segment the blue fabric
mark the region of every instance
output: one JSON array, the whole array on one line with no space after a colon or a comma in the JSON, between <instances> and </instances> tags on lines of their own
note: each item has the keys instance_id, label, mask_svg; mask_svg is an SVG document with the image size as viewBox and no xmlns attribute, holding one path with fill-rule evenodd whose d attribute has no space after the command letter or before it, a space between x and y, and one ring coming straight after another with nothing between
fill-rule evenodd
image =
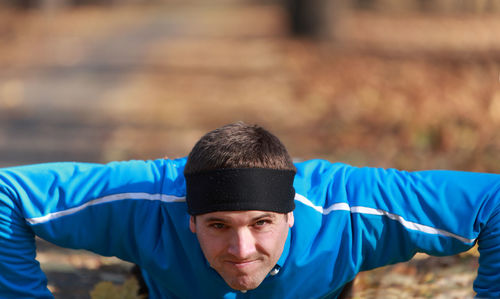
<instances>
[{"instance_id":1,"label":"blue fabric","mask_svg":"<svg viewBox=\"0 0 500 299\"><path fill-rule=\"evenodd\" d=\"M359 271L408 260L418 251L436 255L450 255L465 251L478 242L481 255L478 276L474 284L478 297L500 298L500 198L499 192L500 175L449 171L404 172L392 169L362 168L319 160L314 160L296 164L298 170L294 183L296 194L295 224L291 229L283 254L278 263L281 269L277 275L269 275L257 289L243 293L232 290L206 262L195 235L190 232L185 196L185 183L182 173L186 159L169 160L115 162L108 164L56 163L0 169L0 298L52 298L46 287L46 278L35 259L35 235L61 246L88 250L107 256L115 256L140 265L153 298L335 298L346 283L352 280Z\"/></svg>"}]
</instances>

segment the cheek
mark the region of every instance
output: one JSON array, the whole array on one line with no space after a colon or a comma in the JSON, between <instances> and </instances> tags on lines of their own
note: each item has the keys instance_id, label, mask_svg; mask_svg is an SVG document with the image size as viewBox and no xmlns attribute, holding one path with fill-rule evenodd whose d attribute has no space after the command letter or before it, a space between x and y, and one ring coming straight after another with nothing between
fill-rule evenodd
<instances>
[{"instance_id":1,"label":"cheek","mask_svg":"<svg viewBox=\"0 0 500 299\"><path fill-rule=\"evenodd\" d=\"M283 227L279 234L280 235L276 237L276 240L274 246L275 246L275 250L279 251L279 254L280 256L286 242L287 237L289 232L289 227L287 226L285 227Z\"/></svg>"},{"instance_id":2,"label":"cheek","mask_svg":"<svg viewBox=\"0 0 500 299\"><path fill-rule=\"evenodd\" d=\"M283 230L280 230L261 237L258 243L261 250L266 252L271 255L281 255L282 250L286 241L287 234L287 230L281 231Z\"/></svg>"},{"instance_id":3,"label":"cheek","mask_svg":"<svg viewBox=\"0 0 500 299\"><path fill-rule=\"evenodd\" d=\"M223 240L220 240L220 238L199 234L198 236L198 240L200 244L200 246L207 260L211 261L219 255L224 252L224 244Z\"/></svg>"}]
</instances>

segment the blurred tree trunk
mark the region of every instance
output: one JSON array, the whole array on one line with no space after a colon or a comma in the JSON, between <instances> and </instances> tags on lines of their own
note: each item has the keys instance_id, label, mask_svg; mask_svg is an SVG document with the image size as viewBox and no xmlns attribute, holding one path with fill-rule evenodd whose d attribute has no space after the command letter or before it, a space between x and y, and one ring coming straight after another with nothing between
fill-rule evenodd
<instances>
[{"instance_id":1,"label":"blurred tree trunk","mask_svg":"<svg viewBox=\"0 0 500 299\"><path fill-rule=\"evenodd\" d=\"M301 36L324 39L334 40L335 38L338 22L341 15L342 4L341 4L342 0L284 0L289 19L289 25L291 33L296 36Z\"/></svg>"},{"instance_id":2,"label":"blurred tree trunk","mask_svg":"<svg viewBox=\"0 0 500 299\"><path fill-rule=\"evenodd\" d=\"M436 8L434 1L435 0L419 0L418 3L419 9L423 12L434 12Z\"/></svg>"},{"instance_id":3,"label":"blurred tree trunk","mask_svg":"<svg viewBox=\"0 0 500 299\"><path fill-rule=\"evenodd\" d=\"M14 7L25 10L34 8L36 5L37 0L12 0L14 1L9 1Z\"/></svg>"},{"instance_id":4,"label":"blurred tree trunk","mask_svg":"<svg viewBox=\"0 0 500 299\"><path fill-rule=\"evenodd\" d=\"M354 0L354 7L358 9L367 10L374 9L376 5L376 1L374 0Z\"/></svg>"}]
</instances>

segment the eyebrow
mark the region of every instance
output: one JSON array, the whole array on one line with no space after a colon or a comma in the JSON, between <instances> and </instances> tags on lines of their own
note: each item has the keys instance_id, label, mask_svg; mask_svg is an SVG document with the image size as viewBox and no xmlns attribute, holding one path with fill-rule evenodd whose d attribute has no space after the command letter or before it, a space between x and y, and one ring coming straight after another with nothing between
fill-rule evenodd
<instances>
[{"instance_id":1,"label":"eyebrow","mask_svg":"<svg viewBox=\"0 0 500 299\"><path fill-rule=\"evenodd\" d=\"M222 222L226 223L227 222L231 222L227 219L222 217L218 217L212 216L204 220L204 222ZM251 222L254 222L263 218L270 218L274 219L276 218L274 214L270 213L265 213L260 215L259 215L251 219Z\"/></svg>"},{"instance_id":2,"label":"eyebrow","mask_svg":"<svg viewBox=\"0 0 500 299\"><path fill-rule=\"evenodd\" d=\"M259 220L263 218L270 218L275 219L275 214L267 213L260 215L256 217L252 218L252 221L256 221Z\"/></svg>"}]
</instances>

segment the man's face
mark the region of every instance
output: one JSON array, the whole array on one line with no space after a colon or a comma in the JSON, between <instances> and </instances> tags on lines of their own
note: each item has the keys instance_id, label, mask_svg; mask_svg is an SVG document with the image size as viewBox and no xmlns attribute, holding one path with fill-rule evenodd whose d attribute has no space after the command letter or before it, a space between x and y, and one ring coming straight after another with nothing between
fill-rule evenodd
<instances>
[{"instance_id":1,"label":"man's face","mask_svg":"<svg viewBox=\"0 0 500 299\"><path fill-rule=\"evenodd\" d=\"M191 217L190 226L191 231L196 234L204 254L210 264L222 277L231 288L238 290L249 290L258 287L275 265L281 256L288 233L289 228L293 226L293 212L286 214L263 211L231 211L229 212L214 212Z\"/></svg>"}]
</instances>

